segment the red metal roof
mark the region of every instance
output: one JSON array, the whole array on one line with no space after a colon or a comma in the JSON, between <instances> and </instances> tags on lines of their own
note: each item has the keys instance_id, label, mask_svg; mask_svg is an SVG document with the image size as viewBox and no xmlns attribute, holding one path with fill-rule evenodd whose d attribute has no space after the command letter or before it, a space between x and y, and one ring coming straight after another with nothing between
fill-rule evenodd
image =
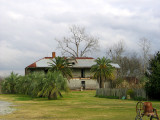
<instances>
[{"instance_id":1,"label":"red metal roof","mask_svg":"<svg viewBox=\"0 0 160 120\"><path fill-rule=\"evenodd\" d=\"M36 67L36 62L35 62L30 65L26 67L30 67L28 68L32 67Z\"/></svg>"},{"instance_id":2,"label":"red metal roof","mask_svg":"<svg viewBox=\"0 0 160 120\"><path fill-rule=\"evenodd\" d=\"M54 57L45 57L41 59L40 59L26 67L27 68L37 67L36 66L36 62L37 62L43 59L52 59Z\"/></svg>"}]
</instances>

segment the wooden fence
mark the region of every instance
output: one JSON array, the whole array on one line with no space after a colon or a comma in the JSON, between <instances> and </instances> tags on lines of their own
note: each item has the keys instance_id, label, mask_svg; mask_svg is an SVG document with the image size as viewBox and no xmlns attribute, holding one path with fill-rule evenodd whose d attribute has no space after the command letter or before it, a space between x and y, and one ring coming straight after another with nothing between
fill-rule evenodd
<instances>
[{"instance_id":1,"label":"wooden fence","mask_svg":"<svg viewBox=\"0 0 160 120\"><path fill-rule=\"evenodd\" d=\"M129 90L124 88L120 89L116 89L104 88L100 88L96 90L96 96L105 96L103 97L108 96L116 96L120 98L122 98L124 95L126 98L127 94L127 90ZM143 89L133 89L134 93L135 93L135 97L138 97L147 98L146 93L147 92Z\"/></svg>"}]
</instances>

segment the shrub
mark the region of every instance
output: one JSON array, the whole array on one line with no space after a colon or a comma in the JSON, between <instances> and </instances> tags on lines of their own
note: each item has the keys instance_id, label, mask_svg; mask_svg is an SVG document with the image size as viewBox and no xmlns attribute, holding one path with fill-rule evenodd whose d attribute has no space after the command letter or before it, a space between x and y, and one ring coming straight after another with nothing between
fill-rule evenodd
<instances>
[{"instance_id":1,"label":"shrub","mask_svg":"<svg viewBox=\"0 0 160 120\"><path fill-rule=\"evenodd\" d=\"M3 80L1 84L2 88L2 93L6 93L11 94L17 93L15 91L16 80L17 82L19 78L19 75L14 73L15 72L11 72L11 75L7 77Z\"/></svg>"},{"instance_id":2,"label":"shrub","mask_svg":"<svg viewBox=\"0 0 160 120\"><path fill-rule=\"evenodd\" d=\"M147 101L147 99L142 97L134 97L134 100L139 101Z\"/></svg>"},{"instance_id":3,"label":"shrub","mask_svg":"<svg viewBox=\"0 0 160 120\"><path fill-rule=\"evenodd\" d=\"M54 72L49 72L46 74L43 73L45 72L37 72L31 73L25 76L19 76L18 74L14 74L13 71L10 76L6 78L5 79L2 83L2 92L8 94L21 94L28 95L34 97L48 97L48 99L57 99L57 97L58 95L62 97L60 90L68 91L69 90L67 84L67 79L62 76L61 72L56 71Z\"/></svg>"},{"instance_id":4,"label":"shrub","mask_svg":"<svg viewBox=\"0 0 160 120\"><path fill-rule=\"evenodd\" d=\"M129 96L133 99L135 95L134 91L132 89L128 89L130 90L127 90L127 95L131 95Z\"/></svg>"},{"instance_id":5,"label":"shrub","mask_svg":"<svg viewBox=\"0 0 160 120\"><path fill-rule=\"evenodd\" d=\"M116 78L118 79L112 80L111 81L111 88L121 88L122 86L122 82L125 80L121 77Z\"/></svg>"},{"instance_id":6,"label":"shrub","mask_svg":"<svg viewBox=\"0 0 160 120\"><path fill-rule=\"evenodd\" d=\"M60 73L62 72L55 71L53 72L48 72L44 80L45 80L45 81L41 89L38 93L37 96L48 97L48 99L57 99L58 96L62 97L60 90L68 91L67 83L67 79L63 77L64 76Z\"/></svg>"}]
</instances>

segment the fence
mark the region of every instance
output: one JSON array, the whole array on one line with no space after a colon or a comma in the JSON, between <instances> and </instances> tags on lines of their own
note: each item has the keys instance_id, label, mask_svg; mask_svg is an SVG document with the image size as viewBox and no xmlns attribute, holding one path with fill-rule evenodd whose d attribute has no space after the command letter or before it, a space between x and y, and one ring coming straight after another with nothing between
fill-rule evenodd
<instances>
[{"instance_id":1,"label":"fence","mask_svg":"<svg viewBox=\"0 0 160 120\"><path fill-rule=\"evenodd\" d=\"M103 97L108 96L116 96L120 98L124 97L122 96L127 96L127 90L129 90L124 88L120 89L116 89L104 88L100 88L96 90L96 96L105 96ZM146 93L146 91L145 90L141 88L142 89L133 89L134 93L135 93L135 97L138 97L147 98Z\"/></svg>"}]
</instances>

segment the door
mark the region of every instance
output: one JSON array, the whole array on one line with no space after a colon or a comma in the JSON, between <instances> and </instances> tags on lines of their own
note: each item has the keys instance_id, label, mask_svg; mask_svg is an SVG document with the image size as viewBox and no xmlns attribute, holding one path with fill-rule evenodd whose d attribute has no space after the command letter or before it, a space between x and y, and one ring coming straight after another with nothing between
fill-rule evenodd
<instances>
[{"instance_id":1,"label":"door","mask_svg":"<svg viewBox=\"0 0 160 120\"><path fill-rule=\"evenodd\" d=\"M84 91L85 89L85 81L81 81L81 85L83 89Z\"/></svg>"}]
</instances>

